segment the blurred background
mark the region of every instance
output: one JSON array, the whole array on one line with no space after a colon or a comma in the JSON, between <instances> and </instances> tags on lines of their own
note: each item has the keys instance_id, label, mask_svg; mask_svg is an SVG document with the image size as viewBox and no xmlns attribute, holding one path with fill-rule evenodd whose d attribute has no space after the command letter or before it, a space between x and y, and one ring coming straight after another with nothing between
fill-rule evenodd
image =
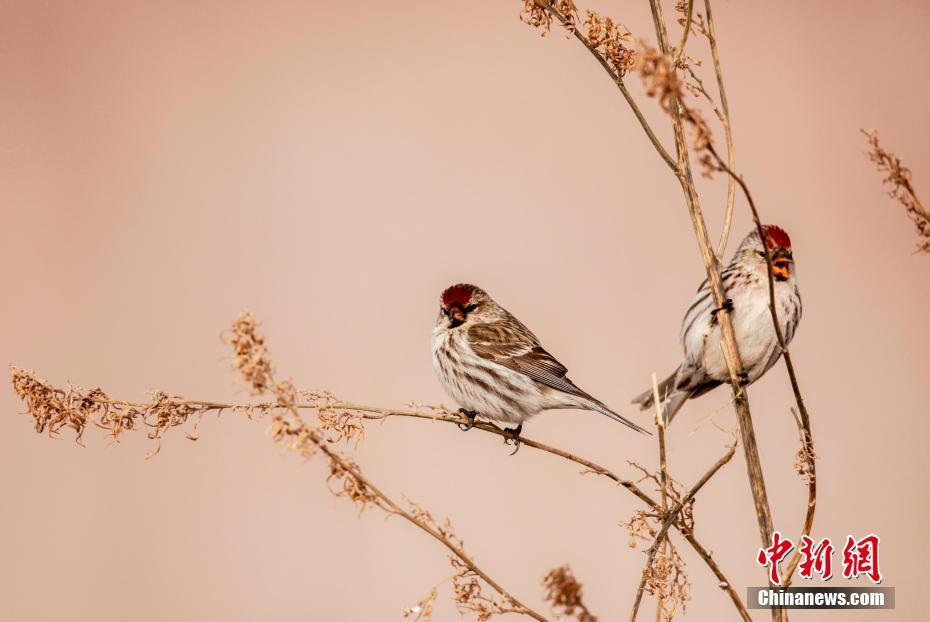
<instances>
[{"instance_id":1,"label":"blurred background","mask_svg":"<svg viewBox=\"0 0 930 622\"><path fill-rule=\"evenodd\" d=\"M677 364L679 322L704 272L679 187L650 145L620 95L588 53L557 30L545 38L518 20L520 2L57 2L7 0L0 5L0 275L5 285L0 347L5 360L59 384L99 385L113 396L141 401L154 388L202 399L248 399L217 336L243 308L261 318L279 374L352 401L384 406L448 401L433 377L428 343L441 289L464 279L481 285L531 327L583 388L644 423L628 400ZM901 208L885 196L858 128L880 128L883 144L906 158L925 203L930 195L930 117L926 114L930 4L923 2L729 2L714 5L740 170L749 182L764 219L787 228L794 243L805 314L792 349L813 422L820 489L815 537L880 534L884 585L898 588L895 612L795 611L792 620L918 619L926 608L927 523L930 257L914 255L915 231ZM284 455L264 434L265 424L229 414L204 419L197 443L171 432L154 460L142 433L115 444L91 428L81 448L66 431L59 441L40 436L9 386L0 390L0 620L393 620L452 573L443 549L409 525L334 499L324 487L325 464ZM357 459L380 487L451 518L475 559L515 595L543 611L541 578L554 566L570 562L592 611L606 620L627 616L644 560L618 524L642 506L633 496L548 455L525 448L513 458L497 437L418 421L395 420L370 427ZM797 538L807 492L793 468L798 441L787 377L781 363L749 391L776 527ZM758 534L741 452L699 495L696 532L740 591L764 579L754 560ZM632 475L627 459L655 466L655 443L595 413L564 411L541 414L525 433ZM735 420L724 389L686 405L668 436L672 475L690 486L723 452ZM733 619L733 609L707 568L684 546L694 593L685 619ZM593 7L651 40L648 6L600 2ZM722 178L699 188L710 227L720 232L726 184ZM640 100L662 139L671 147L669 126L652 101ZM751 226L739 200L728 254ZM459 619L444 591L436 620ZM699 69L712 86L712 67Z\"/></svg>"}]
</instances>

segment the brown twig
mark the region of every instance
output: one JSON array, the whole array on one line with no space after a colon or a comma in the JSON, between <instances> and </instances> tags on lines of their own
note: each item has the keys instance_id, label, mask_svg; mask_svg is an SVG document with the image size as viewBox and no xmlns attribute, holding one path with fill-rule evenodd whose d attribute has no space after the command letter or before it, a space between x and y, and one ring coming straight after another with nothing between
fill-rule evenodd
<instances>
[{"instance_id":1,"label":"brown twig","mask_svg":"<svg viewBox=\"0 0 930 622\"><path fill-rule=\"evenodd\" d=\"M731 366L731 383L746 461L746 465L754 500L762 545L767 545L773 530L773 523L747 397L739 381L742 365L729 312L725 308L726 293L722 283L720 263L713 249L694 186L688 155L688 148L684 137L683 112L677 89L672 88L671 93L672 100L671 113L678 154L679 177L705 266L711 290L716 306L721 309L717 316L721 332L724 352ZM661 52L668 57L668 44L661 7L657 0L650 0Z\"/></svg>"},{"instance_id":2,"label":"brown twig","mask_svg":"<svg viewBox=\"0 0 930 622\"><path fill-rule=\"evenodd\" d=\"M770 253L768 245L764 243L765 235L756 205L746 182L726 165L711 145L707 148L720 168L739 184L750 208L754 222L764 250L767 267L769 302L769 309L780 350L784 359L794 397L799 413L798 424L802 447L801 452L806 465L805 475L808 485L808 502L801 533L803 537L811 534L816 509L817 495L816 466L816 454L814 448L809 413L804 402L791 356L779 322L775 299L774 280ZM790 585L791 578L800 560L800 551L795 550L783 575L782 585L786 587Z\"/></svg>"},{"instance_id":3,"label":"brown twig","mask_svg":"<svg viewBox=\"0 0 930 622\"><path fill-rule=\"evenodd\" d=\"M658 387L657 375L654 371L651 377L654 401L656 408L657 439L659 452L661 497L661 516L664 521L668 516L668 472L665 437L667 424ZM661 614L665 607L664 594L659 594L656 603L656 622L661 622ZM668 541L663 539L663 556L667 557ZM690 29L691 10L694 2L689 2L689 12L687 28ZM634 620L638 606L638 600L633 613ZM682 40L682 49L684 44L684 40ZM639 599L642 597L640 592Z\"/></svg>"},{"instance_id":4,"label":"brown twig","mask_svg":"<svg viewBox=\"0 0 930 622\"><path fill-rule=\"evenodd\" d=\"M736 167L731 123L727 98L724 86L715 29L710 0L704 0L707 22L706 33L713 61L720 99L722 115L719 115L724 129L727 151L727 159L729 168L734 171ZM724 225L717 249L717 255L722 258L725 250L730 231L734 211L735 193L735 181L729 177L726 209Z\"/></svg>"},{"instance_id":5,"label":"brown twig","mask_svg":"<svg viewBox=\"0 0 930 622\"><path fill-rule=\"evenodd\" d=\"M635 622L638 611L644 592L649 569L652 568L658 550L665 541L669 530L675 523L678 516L684 507L693 500L695 496L706 483L725 465L731 460L735 452L736 443L733 443L722 457L707 471L679 502L672 511L668 513L647 554L647 561L636 593L630 618L630 622ZM744 609L741 613L744 620L750 620Z\"/></svg>"},{"instance_id":6,"label":"brown twig","mask_svg":"<svg viewBox=\"0 0 930 622\"><path fill-rule=\"evenodd\" d=\"M880 145L877 131L869 132L859 129L866 137L871 149L865 154L875 164L880 172L886 174L882 184L889 186L888 195L904 206L907 214L915 224L920 239L918 243L918 252L930 253L930 212L925 210L913 187L912 174L909 168L904 165L900 157L895 154L884 149Z\"/></svg>"},{"instance_id":7,"label":"brown twig","mask_svg":"<svg viewBox=\"0 0 930 622\"><path fill-rule=\"evenodd\" d=\"M684 51L692 25L694 2L694 0L687 0L686 16L684 19L683 29L680 42L675 51L675 57L672 62L673 66L678 66Z\"/></svg>"},{"instance_id":8,"label":"brown twig","mask_svg":"<svg viewBox=\"0 0 930 622\"><path fill-rule=\"evenodd\" d=\"M590 52L609 75L622 94L653 146L671 170L677 174L677 165L659 140L623 81L623 77L612 67L610 63L591 43L579 30L569 18L558 10L553 3L548 0L534 0L535 3L546 10L553 16Z\"/></svg>"},{"instance_id":9,"label":"brown twig","mask_svg":"<svg viewBox=\"0 0 930 622\"><path fill-rule=\"evenodd\" d=\"M132 402L112 399L97 388L80 394L75 388L75 402L70 405L60 399L67 393L52 386L24 370L12 368L11 377L14 388L36 421L36 430L54 436L64 427L71 427L79 436L88 422L108 430L112 438L116 439L124 432L141 428L140 421L146 426L154 428L160 406L158 402ZM315 410L328 418L331 413L348 412L361 419L380 420L396 417L424 420L456 425L466 424L469 420L436 407L428 411L396 409L370 406L335 400L330 394L303 392L304 399L287 404L278 400L268 402L242 403L195 400L172 396L173 407L189 413L221 412L225 411L240 412L250 417L267 415L276 409L290 408ZM633 494L653 511L658 511L659 503L634 482L620 476L608 468L570 452L521 436L522 445L553 455L583 467L585 473L592 473L608 479ZM680 524L675 526L709 568L739 611L746 611L742 600L708 550ZM492 423L475 422L474 428L509 439L509 434ZM326 439L329 444L337 440L351 440L351 433L340 432L339 427L352 428L336 421L336 438ZM170 423L156 429L159 433L186 422L188 417L172 419ZM79 422L75 417L78 406L85 411Z\"/></svg>"}]
</instances>

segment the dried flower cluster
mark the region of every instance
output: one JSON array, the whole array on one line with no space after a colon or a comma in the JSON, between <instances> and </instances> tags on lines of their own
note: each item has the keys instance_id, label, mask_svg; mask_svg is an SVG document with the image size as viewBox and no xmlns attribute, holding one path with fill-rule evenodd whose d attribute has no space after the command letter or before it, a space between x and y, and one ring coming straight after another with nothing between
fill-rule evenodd
<instances>
[{"instance_id":1,"label":"dried flower cluster","mask_svg":"<svg viewBox=\"0 0 930 622\"><path fill-rule=\"evenodd\" d=\"M637 56L635 68L642 80L647 97L656 98L662 110L670 114L673 110L673 102L681 100L682 94L676 71L667 57L654 47L643 45Z\"/></svg>"},{"instance_id":2,"label":"dried flower cluster","mask_svg":"<svg viewBox=\"0 0 930 622\"><path fill-rule=\"evenodd\" d=\"M662 604L662 613L663 619L668 621L672 620L678 610L685 611L687 604L691 599L691 583L685 571L685 564L677 549L671 542L666 541L667 549L659 552L655 557L652 564L644 570L646 591L657 598Z\"/></svg>"},{"instance_id":3,"label":"dried flower cluster","mask_svg":"<svg viewBox=\"0 0 930 622\"><path fill-rule=\"evenodd\" d=\"M635 42L629 31L609 17L604 17L591 10L586 11L583 34L578 32L578 9L572 0L558 0L551 2L544 0L523 0L523 7L521 13L521 20L530 25L541 30L543 37L550 31L553 16L558 20L570 35L577 35L588 45L592 52L596 54L612 68L618 78L625 76L635 65L635 52L626 45Z\"/></svg>"},{"instance_id":4,"label":"dried flower cluster","mask_svg":"<svg viewBox=\"0 0 930 622\"><path fill-rule=\"evenodd\" d=\"M657 512L635 511L629 521L620 523L629 533L629 547L636 548L638 542L651 543L647 548L648 564L644 569L640 589L656 597L664 620L671 620L679 609L684 610L690 598L690 581L685 569L685 563L677 549L665 535L662 526L672 513L660 508ZM693 498L682 504L686 497L681 490L681 484L666 476L664 490L669 502L673 503L675 507L681 506L675 521L679 523L682 533L690 534L694 531ZM661 493L663 486L663 478L660 473L649 471L637 463L628 463L641 472L642 476L639 481L651 481ZM636 600L638 608L640 593Z\"/></svg>"},{"instance_id":5,"label":"dried flower cluster","mask_svg":"<svg viewBox=\"0 0 930 622\"><path fill-rule=\"evenodd\" d=\"M273 387L272 372L272 366L264 342L264 338L258 331L259 324L251 312L245 311L238 316L229 331L223 335L223 341L233 346L235 358L233 366L240 374L245 382L251 387L253 394L261 394Z\"/></svg>"},{"instance_id":6,"label":"dried flower cluster","mask_svg":"<svg viewBox=\"0 0 930 622\"><path fill-rule=\"evenodd\" d=\"M523 7L520 14L521 21L535 28L539 28L543 37L550 31L551 23L551 16L546 5L536 0L523 0Z\"/></svg>"},{"instance_id":7,"label":"dried flower cluster","mask_svg":"<svg viewBox=\"0 0 930 622\"><path fill-rule=\"evenodd\" d=\"M930 253L930 213L924 209L913 187L911 170L903 164L901 158L892 152L887 151L880 145L877 131L869 132L861 130L869 143L870 149L866 154L884 176L882 183L888 187L888 194L905 208L907 214L915 224L919 236L918 247L918 252Z\"/></svg>"},{"instance_id":8,"label":"dried flower cluster","mask_svg":"<svg viewBox=\"0 0 930 622\"><path fill-rule=\"evenodd\" d=\"M690 26L690 32L696 32L710 39L711 36L702 14L692 9L692 14ZM685 16L688 14L690 2L687 0L679 0L675 6L675 11ZM678 24L684 28L688 23L687 17L682 17L677 20Z\"/></svg>"},{"instance_id":9,"label":"dried flower cluster","mask_svg":"<svg viewBox=\"0 0 930 622\"><path fill-rule=\"evenodd\" d=\"M57 435L62 428L69 428L75 431L77 443L81 443L87 425L91 424L108 431L112 440L117 441L123 432L135 430L141 425L151 429L147 437L156 441L156 447L148 456L154 456L158 451L162 434L168 429L186 424L190 417L197 416L197 423L204 413L218 408L210 403L195 402L160 391L153 392L149 403L132 403L113 400L99 387L89 389L69 384L66 388L55 387L31 372L13 367L11 371L11 382L19 398L25 402L27 411L33 418L36 431ZM187 437L196 441L196 424Z\"/></svg>"},{"instance_id":10,"label":"dried flower cluster","mask_svg":"<svg viewBox=\"0 0 930 622\"><path fill-rule=\"evenodd\" d=\"M543 585L546 591L544 599L554 609L563 616L573 617L579 622L597 622L597 618L591 614L583 602L582 586L573 574L568 565L563 565L552 570L543 578Z\"/></svg>"},{"instance_id":11,"label":"dried flower cluster","mask_svg":"<svg viewBox=\"0 0 930 622\"><path fill-rule=\"evenodd\" d=\"M609 64L620 78L624 76L635 66L635 52L624 44L635 42L630 33L625 27L621 27L609 17L603 17L593 11L587 10L585 24L585 35L588 42Z\"/></svg>"},{"instance_id":12,"label":"dried flower cluster","mask_svg":"<svg viewBox=\"0 0 930 622\"><path fill-rule=\"evenodd\" d=\"M88 389L70 386L65 390L53 386L29 372L18 368L11 368L11 382L18 397L25 402L28 413L33 417L35 430L40 433L48 429L49 435L55 435L62 427L69 427L75 431L79 443L89 418L92 422L104 413L105 406L100 402L108 399L100 388ZM131 428L134 420L129 418L127 425Z\"/></svg>"},{"instance_id":13,"label":"dried flower cluster","mask_svg":"<svg viewBox=\"0 0 930 622\"><path fill-rule=\"evenodd\" d=\"M670 541L665 540L661 549L657 550L648 566L643 570L644 590L659 600L666 620L671 620L678 608L685 609L687 601L691 600L690 591L691 584L685 569L685 563L675 546ZM662 520L660 516L637 510L628 522L620 522L621 526L626 527L630 535L629 546L634 549L639 542L653 543L658 535Z\"/></svg>"},{"instance_id":14,"label":"dried flower cluster","mask_svg":"<svg viewBox=\"0 0 930 622\"><path fill-rule=\"evenodd\" d=\"M506 598L491 598L483 594L482 586L479 576L460 559L454 556L449 556L450 563L455 571L452 582L455 604L460 613L472 613L475 617L475 622L486 622L494 616L510 613L519 613L524 612L522 608Z\"/></svg>"},{"instance_id":15,"label":"dried flower cluster","mask_svg":"<svg viewBox=\"0 0 930 622\"><path fill-rule=\"evenodd\" d=\"M646 481L651 482L657 492L661 493L663 488L661 475L656 472L650 471L636 462L628 462L629 465L641 473L641 477L636 482L640 483ZM677 521L686 532L692 532L694 527L693 499L683 506L678 514ZM680 504L684 498L682 491L683 484L668 476L665 492L670 502L676 505ZM651 520L659 520L658 516L651 514L645 514ZM649 537L654 537L657 531L652 531ZM629 527L629 523L620 523L624 526Z\"/></svg>"}]
</instances>

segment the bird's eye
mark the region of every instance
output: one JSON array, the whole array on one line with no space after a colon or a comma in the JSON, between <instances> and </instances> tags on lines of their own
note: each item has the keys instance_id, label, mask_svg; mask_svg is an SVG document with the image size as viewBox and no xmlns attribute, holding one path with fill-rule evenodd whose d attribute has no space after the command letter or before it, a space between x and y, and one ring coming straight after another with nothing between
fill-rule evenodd
<instances>
[{"instance_id":1,"label":"bird's eye","mask_svg":"<svg viewBox=\"0 0 930 622\"><path fill-rule=\"evenodd\" d=\"M477 309L478 304L470 304L465 307L464 310L466 313L470 313Z\"/></svg>"},{"instance_id":2,"label":"bird's eye","mask_svg":"<svg viewBox=\"0 0 930 622\"><path fill-rule=\"evenodd\" d=\"M765 251L758 251L758 255L763 258L765 258L766 254Z\"/></svg>"}]
</instances>

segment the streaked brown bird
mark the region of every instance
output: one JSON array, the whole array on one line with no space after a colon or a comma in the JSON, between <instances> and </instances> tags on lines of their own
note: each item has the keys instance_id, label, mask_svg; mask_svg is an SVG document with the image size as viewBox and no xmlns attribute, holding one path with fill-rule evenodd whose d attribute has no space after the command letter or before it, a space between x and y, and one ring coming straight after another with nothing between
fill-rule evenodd
<instances>
[{"instance_id":1,"label":"streaked brown bird","mask_svg":"<svg viewBox=\"0 0 930 622\"><path fill-rule=\"evenodd\" d=\"M469 284L458 284L448 288L441 294L439 314L432 335L432 350L434 367L440 382L446 391L457 403L470 423L462 429L470 429L476 416L517 425L507 429L517 448L524 420L544 410L573 408L597 411L638 431L648 433L644 429L623 417L577 386L566 375L567 369L541 346L535 335L524 325L480 288Z\"/></svg>"},{"instance_id":2,"label":"streaked brown bird","mask_svg":"<svg viewBox=\"0 0 930 622\"><path fill-rule=\"evenodd\" d=\"M768 272L763 245L755 229L745 237L722 273L731 319L743 368L742 383L747 385L756 381L778 361L781 352L769 309ZM687 400L704 394L721 384L729 382L729 372L721 346L721 333L711 291L706 279L699 288L683 320L680 337L684 350L684 358L676 370L658 386L664 406L666 420L669 424ZM787 343L793 339L802 314L802 305L797 283L791 240L784 230L774 225L763 225L765 241L772 259L776 308L781 331ZM649 389L632 400L644 410L654 407L653 391Z\"/></svg>"}]
</instances>

